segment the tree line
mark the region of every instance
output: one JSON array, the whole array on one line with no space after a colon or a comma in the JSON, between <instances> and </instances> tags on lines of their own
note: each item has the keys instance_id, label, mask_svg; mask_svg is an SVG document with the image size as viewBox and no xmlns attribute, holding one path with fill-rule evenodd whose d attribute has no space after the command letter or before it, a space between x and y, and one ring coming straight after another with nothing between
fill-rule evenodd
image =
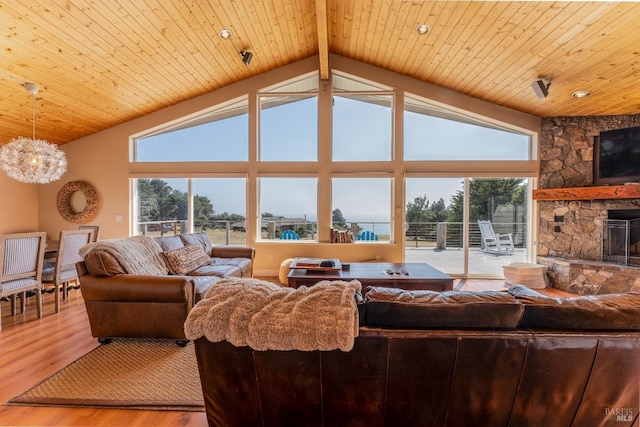
<instances>
[{"instance_id":1,"label":"tree line","mask_svg":"<svg viewBox=\"0 0 640 427\"><path fill-rule=\"evenodd\" d=\"M474 223L478 220L492 219L496 206L505 205L513 206L525 203L526 189L526 183L525 179L511 178L485 179L470 179L469 190L469 222ZM442 198L436 201L429 201L425 195L416 197L413 202L407 202L405 218L407 223L440 222L464 222L464 189L460 188L451 198L447 206Z\"/></svg>"},{"instance_id":2,"label":"tree line","mask_svg":"<svg viewBox=\"0 0 640 427\"><path fill-rule=\"evenodd\" d=\"M160 221L186 219L188 212L188 193L172 187L162 179L138 179L139 213L140 222ZM525 180L516 178L482 179L470 179L469 192L470 204L469 221L473 223L480 219L492 219L493 212L498 205L513 205L525 203L526 185ZM405 219L407 223L442 222L463 222L464 202L464 189L460 188L451 198L448 206L442 198L432 202L424 195L416 197L406 205ZM238 222L246 220L244 216L228 212L216 213L212 202L207 196L193 195L194 221L197 227L204 229L225 226L214 221L227 221ZM340 210L335 208L332 212L332 226L337 229L348 229L348 221Z\"/></svg>"}]
</instances>

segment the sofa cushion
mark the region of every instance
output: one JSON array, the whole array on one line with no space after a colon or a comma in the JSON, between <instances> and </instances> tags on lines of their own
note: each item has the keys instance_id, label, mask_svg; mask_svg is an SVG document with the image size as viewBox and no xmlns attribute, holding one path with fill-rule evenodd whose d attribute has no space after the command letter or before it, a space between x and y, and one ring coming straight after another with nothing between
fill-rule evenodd
<instances>
[{"instance_id":1,"label":"sofa cushion","mask_svg":"<svg viewBox=\"0 0 640 427\"><path fill-rule=\"evenodd\" d=\"M190 273L200 267L207 265L211 263L211 259L200 245L189 245L175 250L162 252L172 273L178 275L185 275Z\"/></svg>"},{"instance_id":2,"label":"sofa cushion","mask_svg":"<svg viewBox=\"0 0 640 427\"><path fill-rule=\"evenodd\" d=\"M211 253L212 244L209 236L205 233L190 233L188 234L183 234L179 236L182 240L182 241L185 246L192 245L198 245L203 248L203 249L207 254Z\"/></svg>"},{"instance_id":3,"label":"sofa cushion","mask_svg":"<svg viewBox=\"0 0 640 427\"><path fill-rule=\"evenodd\" d=\"M210 264L201 266L194 270L189 273L190 276L206 276L229 277L241 277L241 271L238 267L231 265L219 265Z\"/></svg>"},{"instance_id":4,"label":"sofa cushion","mask_svg":"<svg viewBox=\"0 0 640 427\"><path fill-rule=\"evenodd\" d=\"M613 294L556 298L547 296L520 285L509 287L508 292L524 305L524 312L519 328L538 329L596 330L640 330L640 293Z\"/></svg>"},{"instance_id":5,"label":"sofa cushion","mask_svg":"<svg viewBox=\"0 0 640 427\"><path fill-rule=\"evenodd\" d=\"M234 258L229 258L214 257L212 260L212 264L219 266L233 266L239 270L239 274L233 276L246 277L251 276L253 265L252 259L246 258L242 258L238 257Z\"/></svg>"},{"instance_id":6,"label":"sofa cushion","mask_svg":"<svg viewBox=\"0 0 640 427\"><path fill-rule=\"evenodd\" d=\"M163 251L172 251L184 247L185 245L180 237L181 236L169 236L165 237L157 237L154 239L161 247Z\"/></svg>"},{"instance_id":7,"label":"sofa cushion","mask_svg":"<svg viewBox=\"0 0 640 427\"><path fill-rule=\"evenodd\" d=\"M483 291L479 292L457 291L438 292L423 290L409 291L395 288L373 287L368 287L364 298L366 306L366 326L405 328L420 328L425 329L438 328L513 329L517 327L523 312L523 307L510 293L498 291Z\"/></svg>"},{"instance_id":8,"label":"sofa cushion","mask_svg":"<svg viewBox=\"0 0 640 427\"><path fill-rule=\"evenodd\" d=\"M191 276L195 284L195 302L198 302L210 288L220 280L221 280L221 277L215 276Z\"/></svg>"},{"instance_id":9,"label":"sofa cushion","mask_svg":"<svg viewBox=\"0 0 640 427\"><path fill-rule=\"evenodd\" d=\"M127 272L124 268L112 254L104 250L97 250L86 253L84 260L87 271L92 275L98 277L111 276L119 274L126 274Z\"/></svg>"}]
</instances>

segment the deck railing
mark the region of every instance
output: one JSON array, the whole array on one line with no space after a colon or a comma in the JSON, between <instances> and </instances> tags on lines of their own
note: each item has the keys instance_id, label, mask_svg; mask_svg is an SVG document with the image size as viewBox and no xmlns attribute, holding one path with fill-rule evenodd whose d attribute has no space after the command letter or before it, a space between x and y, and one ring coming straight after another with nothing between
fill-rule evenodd
<instances>
[{"instance_id":1,"label":"deck railing","mask_svg":"<svg viewBox=\"0 0 640 427\"><path fill-rule=\"evenodd\" d=\"M409 222L406 227L406 247L435 247L440 249L449 248L462 248L464 240L464 224L461 222ZM526 241L526 223L518 222L520 223L493 223L494 232L500 234L512 234L515 245L522 247ZM469 247L481 247L481 234L477 223L471 223L469 226Z\"/></svg>"},{"instance_id":2,"label":"deck railing","mask_svg":"<svg viewBox=\"0 0 640 427\"><path fill-rule=\"evenodd\" d=\"M410 222L406 224L405 240L407 247L459 248L463 248L464 230L462 222ZM242 228L232 227L235 221L223 220L195 221L194 226L195 232L206 232L214 244L239 245L246 244L246 231ZM147 235L154 237L158 236L175 235L186 232L187 220L165 220L163 221L150 221L138 223L140 234ZM317 222L306 222L293 227L285 225L281 226L276 224L261 231L261 239L266 240L279 239L279 235L286 230L296 231L300 236L300 240L313 241L318 240L317 229ZM390 238L389 232L390 222L346 222L342 224L337 224L337 229L349 230L356 236L365 231L370 231L378 236L378 242L388 242ZM522 247L526 241L526 223L519 222L511 223L494 223L492 223L495 232L501 234L512 233L515 246ZM471 223L469 231L469 247L481 247L481 236L477 223Z\"/></svg>"}]
</instances>

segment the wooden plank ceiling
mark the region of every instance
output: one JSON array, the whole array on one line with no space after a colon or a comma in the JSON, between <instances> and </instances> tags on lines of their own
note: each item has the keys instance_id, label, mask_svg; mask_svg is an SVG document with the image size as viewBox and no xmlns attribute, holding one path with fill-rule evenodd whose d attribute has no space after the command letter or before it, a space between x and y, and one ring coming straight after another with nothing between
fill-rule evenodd
<instances>
[{"instance_id":1,"label":"wooden plank ceiling","mask_svg":"<svg viewBox=\"0 0 640 427\"><path fill-rule=\"evenodd\" d=\"M40 88L36 103L36 137L62 144L171 105L310 56L319 55L318 71L328 75L331 52L540 117L622 114L640 113L640 4L631 2L483 2L384 0L142 0L3 0L0 4L0 73L22 82L35 82ZM31 136L32 99L16 81L6 78L0 79L0 144L17 135ZM535 96L530 84L540 76L551 80L550 95L542 101ZM251 65L244 66L238 53L245 48L254 54ZM593 94L585 99L572 99L572 91L585 88ZM217 34L224 27L234 32L230 41L222 41ZM415 27L423 22L432 28L428 35L418 35Z\"/></svg>"}]
</instances>

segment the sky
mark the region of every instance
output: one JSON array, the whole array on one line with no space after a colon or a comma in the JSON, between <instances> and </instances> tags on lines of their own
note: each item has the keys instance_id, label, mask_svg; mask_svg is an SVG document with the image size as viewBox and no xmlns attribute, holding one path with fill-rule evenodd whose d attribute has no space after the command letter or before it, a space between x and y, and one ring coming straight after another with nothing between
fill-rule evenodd
<instances>
[{"instance_id":1,"label":"sky","mask_svg":"<svg viewBox=\"0 0 640 427\"><path fill-rule=\"evenodd\" d=\"M529 138L521 135L411 112L405 112L405 160L528 160ZM151 137L138 143L137 154L139 161L248 161L248 117L245 113L234 117ZM342 96L334 96L334 161L386 161L391 159L391 107L352 99ZM317 97L304 97L297 101L264 110L261 114L261 161L317 161ZM391 210L391 179L333 179L333 208L340 208L347 221L388 221ZM261 211L289 217L305 217L316 221L317 207L315 192L318 181L314 178L282 179L268 178L261 183ZM245 216L246 189L244 179L195 179L194 193L208 197L212 201L216 213L238 213ZM461 188L462 178L423 178L407 180L405 203L425 194L432 203L442 198L448 206L452 195ZM173 187L186 191L186 180L166 179Z\"/></svg>"}]
</instances>

